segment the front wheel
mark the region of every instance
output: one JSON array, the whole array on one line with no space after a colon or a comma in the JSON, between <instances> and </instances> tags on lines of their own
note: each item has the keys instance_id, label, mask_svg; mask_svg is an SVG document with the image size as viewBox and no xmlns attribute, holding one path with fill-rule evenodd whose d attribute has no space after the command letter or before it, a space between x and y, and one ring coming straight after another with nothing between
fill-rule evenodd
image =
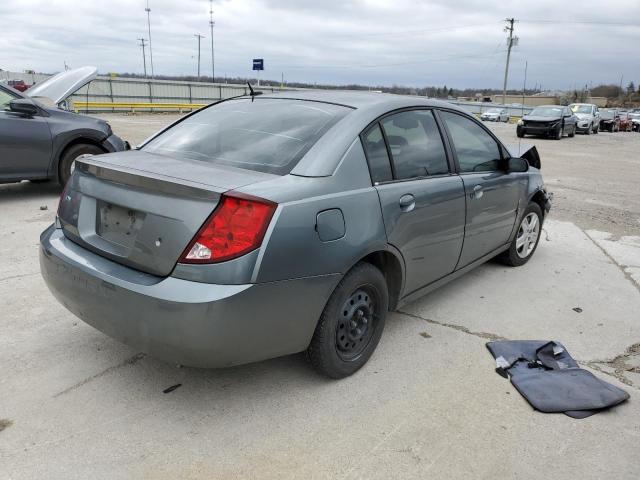
<instances>
[{"instance_id":1,"label":"front wheel","mask_svg":"<svg viewBox=\"0 0 640 480\"><path fill-rule=\"evenodd\" d=\"M592 124L589 124L586 131L585 132L586 135L591 135L592 131L593 131L593 127Z\"/></svg>"},{"instance_id":2,"label":"front wheel","mask_svg":"<svg viewBox=\"0 0 640 480\"><path fill-rule=\"evenodd\" d=\"M64 186L75 169L75 161L83 155L98 155L104 153L104 151L95 145L87 144L77 144L68 148L63 154L59 163L59 181L62 186Z\"/></svg>"},{"instance_id":3,"label":"front wheel","mask_svg":"<svg viewBox=\"0 0 640 480\"><path fill-rule=\"evenodd\" d=\"M366 363L377 346L383 331L388 308L388 292L385 277L379 269L368 263L360 263L347 273L331 295L322 313L307 352L307 356L314 369L325 376L336 379L344 378L354 373Z\"/></svg>"},{"instance_id":4,"label":"front wheel","mask_svg":"<svg viewBox=\"0 0 640 480\"><path fill-rule=\"evenodd\" d=\"M524 138L525 134L523 130L519 127L517 127L516 133L518 138Z\"/></svg>"},{"instance_id":5,"label":"front wheel","mask_svg":"<svg viewBox=\"0 0 640 480\"><path fill-rule=\"evenodd\" d=\"M516 235L508 250L498 257L504 264L515 267L523 265L528 262L533 255L539 242L543 219L542 211L539 205L532 201L527 207L520 222Z\"/></svg>"},{"instance_id":6,"label":"front wheel","mask_svg":"<svg viewBox=\"0 0 640 480\"><path fill-rule=\"evenodd\" d=\"M578 127L574 126L570 133L569 132L568 137L572 138L575 137L576 132L576 128Z\"/></svg>"},{"instance_id":7,"label":"front wheel","mask_svg":"<svg viewBox=\"0 0 640 480\"><path fill-rule=\"evenodd\" d=\"M555 134L555 137L553 137L557 140L561 140L563 135L563 129L564 128L560 127Z\"/></svg>"}]
</instances>

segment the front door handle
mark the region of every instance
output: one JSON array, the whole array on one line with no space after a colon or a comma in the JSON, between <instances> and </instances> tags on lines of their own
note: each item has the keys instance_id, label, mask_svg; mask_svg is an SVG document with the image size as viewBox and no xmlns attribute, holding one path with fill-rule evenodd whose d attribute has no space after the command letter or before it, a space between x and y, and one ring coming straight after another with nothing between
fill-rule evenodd
<instances>
[{"instance_id":1,"label":"front door handle","mask_svg":"<svg viewBox=\"0 0 640 480\"><path fill-rule=\"evenodd\" d=\"M401 210L407 212L413 210L415 207L415 197L411 194L405 194L399 199L399 203Z\"/></svg>"},{"instance_id":2,"label":"front door handle","mask_svg":"<svg viewBox=\"0 0 640 480\"><path fill-rule=\"evenodd\" d=\"M483 194L483 188L481 185L477 185L473 188L473 192L470 194L470 198L474 199L478 199L482 198Z\"/></svg>"}]
</instances>

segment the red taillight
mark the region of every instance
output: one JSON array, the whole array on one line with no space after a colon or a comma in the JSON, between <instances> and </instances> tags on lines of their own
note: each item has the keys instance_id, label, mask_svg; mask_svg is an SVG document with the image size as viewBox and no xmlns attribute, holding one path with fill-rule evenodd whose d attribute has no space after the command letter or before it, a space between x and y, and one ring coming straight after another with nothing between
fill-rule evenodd
<instances>
[{"instance_id":1,"label":"red taillight","mask_svg":"<svg viewBox=\"0 0 640 480\"><path fill-rule=\"evenodd\" d=\"M214 263L229 260L243 255L257 248L261 245L265 233L277 205L266 200L234 193L230 195L223 195L217 207L185 250L178 262L185 263Z\"/></svg>"}]
</instances>

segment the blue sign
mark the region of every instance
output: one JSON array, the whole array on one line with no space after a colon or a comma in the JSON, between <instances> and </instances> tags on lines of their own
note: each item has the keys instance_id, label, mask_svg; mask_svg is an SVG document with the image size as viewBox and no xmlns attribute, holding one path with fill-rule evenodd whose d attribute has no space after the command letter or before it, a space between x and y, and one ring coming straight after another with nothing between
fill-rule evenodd
<instances>
[{"instance_id":1,"label":"blue sign","mask_svg":"<svg viewBox=\"0 0 640 480\"><path fill-rule=\"evenodd\" d=\"M253 70L264 70L264 61L261 57L260 59L253 59Z\"/></svg>"}]
</instances>

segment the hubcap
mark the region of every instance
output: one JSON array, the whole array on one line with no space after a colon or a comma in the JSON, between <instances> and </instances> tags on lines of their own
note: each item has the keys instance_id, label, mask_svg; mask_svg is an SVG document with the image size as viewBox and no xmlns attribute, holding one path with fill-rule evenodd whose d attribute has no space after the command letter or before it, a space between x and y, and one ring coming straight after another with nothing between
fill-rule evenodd
<instances>
[{"instance_id":1,"label":"hubcap","mask_svg":"<svg viewBox=\"0 0 640 480\"><path fill-rule=\"evenodd\" d=\"M516 252L520 258L527 258L532 252L536 245L539 236L540 224L538 216L532 212L525 216L520 225L516 239Z\"/></svg>"},{"instance_id":2,"label":"hubcap","mask_svg":"<svg viewBox=\"0 0 640 480\"><path fill-rule=\"evenodd\" d=\"M343 359L348 360L356 358L363 352L372 336L376 326L375 315L375 301L371 289L364 287L360 287L348 298L341 309L336 330L336 345L338 353Z\"/></svg>"}]
</instances>

